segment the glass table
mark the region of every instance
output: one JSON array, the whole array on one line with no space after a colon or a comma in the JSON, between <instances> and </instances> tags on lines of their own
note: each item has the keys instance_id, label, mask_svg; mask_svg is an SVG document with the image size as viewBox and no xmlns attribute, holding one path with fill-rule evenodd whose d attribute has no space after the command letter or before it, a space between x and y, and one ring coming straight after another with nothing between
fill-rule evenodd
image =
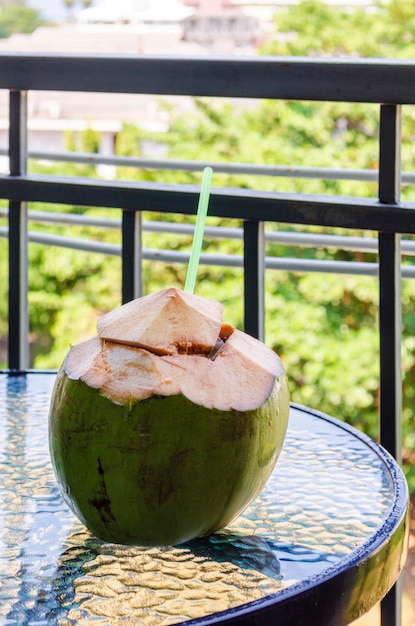
<instances>
[{"instance_id":1,"label":"glass table","mask_svg":"<svg viewBox=\"0 0 415 626\"><path fill-rule=\"evenodd\" d=\"M378 445L357 431L332 418L303 407L292 406L289 427L283 451L272 476L260 497L233 523L223 531L176 547L148 548L107 544L95 538L76 520L63 501L55 482L48 452L47 420L50 397L55 377L54 373L30 373L23 375L0 374L0 622L1 626L82 625L192 625L231 624L255 626L278 624L282 626L339 626L352 622L381 599L394 584L405 562L408 528L408 496L405 480L396 462Z\"/></svg>"}]
</instances>

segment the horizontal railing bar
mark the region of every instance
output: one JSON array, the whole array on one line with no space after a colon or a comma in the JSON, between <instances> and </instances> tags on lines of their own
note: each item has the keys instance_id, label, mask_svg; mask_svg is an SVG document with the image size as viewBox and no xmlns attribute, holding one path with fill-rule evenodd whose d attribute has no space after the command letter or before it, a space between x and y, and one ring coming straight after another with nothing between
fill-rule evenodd
<instances>
[{"instance_id":1,"label":"horizontal railing bar","mask_svg":"<svg viewBox=\"0 0 415 626\"><path fill-rule=\"evenodd\" d=\"M362 59L254 56L250 57L183 57L167 55L126 55L29 53L1 52L0 57L0 89L127 93L162 95L207 96L242 98L251 98L408 104L415 104L415 63L411 61L387 59Z\"/></svg>"},{"instance_id":2,"label":"horizontal railing bar","mask_svg":"<svg viewBox=\"0 0 415 626\"><path fill-rule=\"evenodd\" d=\"M344 228L355 228L387 232L396 232L398 226L401 234L415 234L415 203L380 204L377 199L354 197L280 193L244 189L216 188L211 190L209 214L217 217L257 221L326 226ZM101 181L93 179L28 175L17 178L1 175L2 198L17 201L61 203L85 206L94 206L166 213L195 214L200 191L197 185L178 185L149 182Z\"/></svg>"},{"instance_id":3,"label":"horizontal railing bar","mask_svg":"<svg viewBox=\"0 0 415 626\"><path fill-rule=\"evenodd\" d=\"M330 248L360 252L378 252L378 239L367 237L333 235L322 233L306 233L295 231L266 231L265 236L267 243L282 244L289 246ZM122 221L118 219L89 216L90 215L58 213L42 211L28 211L29 221L40 223L51 223L63 225L77 225L86 227L90 226L108 229L120 229ZM153 221L143 221L143 230L147 232L193 236L194 230L194 225L152 220ZM206 239L243 239L243 230L237 227L205 226L204 233ZM415 255L415 241L402 239L401 250L404 255ZM0 217L8 218L8 209L0 209Z\"/></svg>"},{"instance_id":4,"label":"horizontal railing bar","mask_svg":"<svg viewBox=\"0 0 415 626\"><path fill-rule=\"evenodd\" d=\"M65 162L94 165L111 165L117 167L131 167L144 169L195 172L202 172L207 167L211 167L216 173L240 175L250 175L295 178L316 178L328 180L350 180L372 182L378 182L378 170L370 169L334 168L279 165L262 165L246 163L228 163L208 161L200 161L176 159L156 159L140 157L131 157L115 155L104 155L97 153L60 152L28 151L28 159ZM410 183L415 181L415 172L407 172L403 177L403 182ZM0 155L7 156L8 150L0 147Z\"/></svg>"},{"instance_id":5,"label":"horizontal railing bar","mask_svg":"<svg viewBox=\"0 0 415 626\"><path fill-rule=\"evenodd\" d=\"M28 215L29 221L40 223L52 223L64 226L68 225L72 226L77 225L85 227L95 227L109 229L119 229L122 223L121 219L97 217L82 214L62 213L43 211L29 210ZM0 208L0 217L7 218L9 213L8 208Z\"/></svg>"},{"instance_id":6,"label":"horizontal railing bar","mask_svg":"<svg viewBox=\"0 0 415 626\"><path fill-rule=\"evenodd\" d=\"M133 167L146 169L161 170L203 172L205 167L211 167L215 173L242 175L250 175L278 177L305 178L317 178L335 180L349 180L377 182L378 176L378 170L371 170L340 168L315 168L300 166L264 165L237 163L223 163L219 162L164 159L152 159L140 157L103 156L97 153L86 154L74 153L55 153L29 152L29 159L39 159L86 164L96 164L113 165L119 167ZM415 182L415 172L408 175L406 182Z\"/></svg>"},{"instance_id":7,"label":"horizontal railing bar","mask_svg":"<svg viewBox=\"0 0 415 626\"><path fill-rule=\"evenodd\" d=\"M293 178L307 178L329 180L347 180L369 182L378 182L378 169L370 169L336 168L278 165L262 165L246 163L226 163L214 161L200 161L176 159L156 159L140 157L131 157L115 155L110 156L97 153L59 152L29 151L28 155L29 159L99 165L112 165L118 167L132 167L146 169L160 170L204 172L205 167L210 167L217 173L241 175L251 175ZM408 184L415 183L415 172L402 172L402 183ZM8 150L0 147L0 155L7 156Z\"/></svg>"},{"instance_id":8,"label":"horizontal railing bar","mask_svg":"<svg viewBox=\"0 0 415 626\"><path fill-rule=\"evenodd\" d=\"M285 257L279 257L265 256L265 263L266 269L297 272L332 273L355 275L378 276L378 264L371 262L362 262L304 259ZM120 244L93 241L84 239L78 239L49 234L29 231L29 242L45 245L115 256L121 256L122 249ZM162 250L143 248L143 260L158 261L165 263L178 263L187 265L190 258L190 252L186 252L171 250ZM243 259L242 255L216 254L210 254L202 253L199 264L210 266L230 267L243 268ZM415 266L402 265L401 270L403 278L415 278ZM8 227L0 227L0 237L8 238Z\"/></svg>"},{"instance_id":9,"label":"horizontal railing bar","mask_svg":"<svg viewBox=\"0 0 415 626\"><path fill-rule=\"evenodd\" d=\"M30 243L38 243L44 245L80 250L81 251L97 253L114 256L121 256L121 245L99 241L95 241L87 239L79 239L56 235L48 233L44 233L29 231L28 236ZM7 227L0 227L0 237L8 238L8 231Z\"/></svg>"},{"instance_id":10,"label":"horizontal railing bar","mask_svg":"<svg viewBox=\"0 0 415 626\"><path fill-rule=\"evenodd\" d=\"M359 252L378 253L378 239L367 237L332 235L322 233L318 234L293 231L265 231L266 242L270 244L281 244L296 247L308 247L331 248ZM190 224L177 224L172 222L152 221L143 221L143 231L169 234L176 234L192 236L194 231L194 226ZM205 239L243 239L243 230L239 228L216 226L206 226L204 230ZM415 255L415 241L402 239L401 250L403 255ZM118 222L118 220L107 220L111 222Z\"/></svg>"}]
</instances>

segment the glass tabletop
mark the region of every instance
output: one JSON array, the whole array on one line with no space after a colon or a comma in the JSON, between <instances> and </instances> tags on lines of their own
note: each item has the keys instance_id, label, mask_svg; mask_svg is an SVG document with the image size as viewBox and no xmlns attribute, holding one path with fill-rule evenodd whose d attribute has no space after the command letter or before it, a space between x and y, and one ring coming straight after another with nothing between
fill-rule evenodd
<instances>
[{"instance_id":1,"label":"glass tabletop","mask_svg":"<svg viewBox=\"0 0 415 626\"><path fill-rule=\"evenodd\" d=\"M260 614L265 625L270 611L307 610L306 604L298 609L303 597L311 605L334 589L340 578L355 606L348 608L339 624L368 610L391 586L402 568L405 556L407 497L405 480L393 459L379 446L363 435L336 420L302 407L292 406L287 437L275 470L262 494L238 519L224 530L207 537L174 547L146 548L105 543L95 538L77 521L60 496L49 460L47 422L50 397L55 377L52 373L35 373L19 376L0 375L0 625L110 625L133 624L152 625L230 623L244 624L252 612ZM379 590L365 599L365 583L357 574L360 568L365 572L365 582L370 572L385 573L376 585Z\"/></svg>"}]
</instances>

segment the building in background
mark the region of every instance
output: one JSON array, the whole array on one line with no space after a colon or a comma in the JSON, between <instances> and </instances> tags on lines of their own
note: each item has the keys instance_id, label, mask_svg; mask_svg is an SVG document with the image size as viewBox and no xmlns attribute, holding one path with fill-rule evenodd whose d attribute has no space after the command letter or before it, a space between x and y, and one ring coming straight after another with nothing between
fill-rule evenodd
<instances>
[{"instance_id":1,"label":"building in background","mask_svg":"<svg viewBox=\"0 0 415 626\"><path fill-rule=\"evenodd\" d=\"M76 21L62 21L53 26L38 28L32 35L16 34L7 39L0 39L0 51L17 52L77 53L88 54L156 54L189 55L222 54L253 55L270 28L275 12L299 1L298 0L102 0L94 2L91 8L76 11ZM146 95L89 94L87 99L81 93L57 93L33 91L29 95L29 112L30 116L28 146L30 150L38 152L61 152L65 150L67 134L79 135L88 128L98 131L101 138L100 152L107 156L113 154L116 138L124 122L149 130L163 131L168 129L168 116L164 108L159 106L160 100L169 101L184 110L191 109L191 98L156 98ZM7 153L8 121L8 101L6 92L0 92L0 150ZM50 14L64 8L64 0L30 0L30 4ZM373 0L326 0L331 4L370 6ZM147 144L147 156L154 156L149 149Z\"/></svg>"},{"instance_id":2,"label":"building in background","mask_svg":"<svg viewBox=\"0 0 415 626\"><path fill-rule=\"evenodd\" d=\"M132 24L141 25L149 28L156 27L180 27L180 24L183 19L193 14L194 10L178 0L103 0L100 3L80 11L77 13L76 18L79 23L88 24Z\"/></svg>"},{"instance_id":3,"label":"building in background","mask_svg":"<svg viewBox=\"0 0 415 626\"><path fill-rule=\"evenodd\" d=\"M248 15L241 9L227 0L192 0L187 4L195 9L193 13L182 21L183 39L200 44L208 49L215 51L228 52L243 51L256 48L264 33L259 22L254 16Z\"/></svg>"}]
</instances>

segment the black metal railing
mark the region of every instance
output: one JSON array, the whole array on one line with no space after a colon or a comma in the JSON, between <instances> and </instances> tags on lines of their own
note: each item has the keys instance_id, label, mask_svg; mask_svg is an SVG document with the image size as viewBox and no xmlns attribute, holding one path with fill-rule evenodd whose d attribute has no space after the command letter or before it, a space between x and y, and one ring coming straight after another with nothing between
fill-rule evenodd
<instances>
[{"instance_id":1,"label":"black metal railing","mask_svg":"<svg viewBox=\"0 0 415 626\"><path fill-rule=\"evenodd\" d=\"M10 174L0 176L0 197L9 201L9 369L24 370L28 367L28 321L27 292L28 202L61 203L122 209L122 297L125 302L140 294L142 210L193 215L200 190L194 186L105 181L27 174L27 95L32 90L150 94L372 103L379 105L379 159L378 194L372 198L274 193L235 188L212 189L209 209L210 215L243 220L245 309L245 330L262 339L264 318L264 268L265 250L264 221L370 230L378 233L378 272L380 292L379 315L380 339L380 435L382 444L400 461L401 455L401 300L400 296L401 266L400 240L402 234L415 234L415 204L400 201L401 173L400 169L401 105L415 105L415 63L378 60L336 60L289 58L187 58L132 56L99 56L27 54L0 54L0 88L10 92L10 119L9 142ZM398 584L382 603L382 625L392 626L400 624L400 589Z\"/></svg>"}]
</instances>

